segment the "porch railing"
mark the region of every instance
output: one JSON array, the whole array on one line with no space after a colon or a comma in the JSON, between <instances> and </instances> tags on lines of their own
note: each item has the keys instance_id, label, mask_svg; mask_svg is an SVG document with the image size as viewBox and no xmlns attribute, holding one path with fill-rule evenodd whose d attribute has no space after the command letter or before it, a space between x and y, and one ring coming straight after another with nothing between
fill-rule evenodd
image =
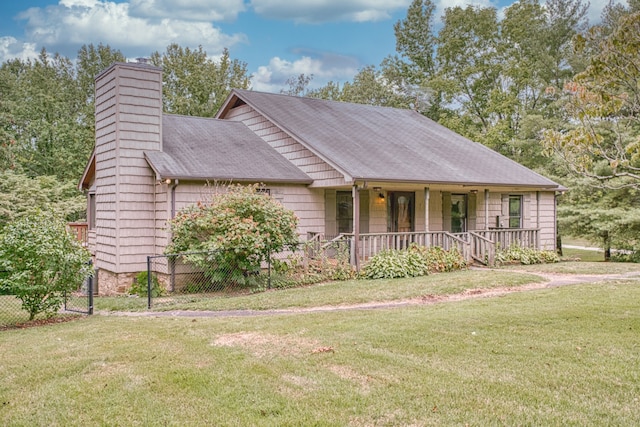
<instances>
[{"instance_id":1,"label":"porch railing","mask_svg":"<svg viewBox=\"0 0 640 427\"><path fill-rule=\"evenodd\" d=\"M67 224L71 232L78 240L82 245L82 246L86 247L88 243L88 223L84 222L72 222Z\"/></svg>"},{"instance_id":2,"label":"porch railing","mask_svg":"<svg viewBox=\"0 0 640 427\"><path fill-rule=\"evenodd\" d=\"M342 233L331 241L347 240L350 242L351 258L353 265L357 256L360 261L365 261L383 250L396 249L404 249L415 243L420 246L431 247L436 246L449 250L455 247L468 262L476 261L488 265L494 265L497 249L506 249L515 245L522 247L538 248L539 229L496 229L494 230L480 230L455 234L443 231L425 232L368 233L360 234L359 243L356 254L356 249L353 243L354 233Z\"/></svg>"}]
</instances>

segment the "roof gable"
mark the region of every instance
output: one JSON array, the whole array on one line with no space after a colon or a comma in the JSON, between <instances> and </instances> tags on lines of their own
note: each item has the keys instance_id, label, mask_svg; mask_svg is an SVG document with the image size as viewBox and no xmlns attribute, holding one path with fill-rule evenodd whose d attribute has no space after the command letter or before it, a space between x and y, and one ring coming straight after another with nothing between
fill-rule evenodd
<instances>
[{"instance_id":1,"label":"roof gable","mask_svg":"<svg viewBox=\"0 0 640 427\"><path fill-rule=\"evenodd\" d=\"M228 110L239 103L247 103L309 149L355 179L368 180L466 184L473 185L501 185L558 188L558 184L478 143L471 141L414 111L275 94L234 89L217 116L223 118Z\"/></svg>"}]
</instances>

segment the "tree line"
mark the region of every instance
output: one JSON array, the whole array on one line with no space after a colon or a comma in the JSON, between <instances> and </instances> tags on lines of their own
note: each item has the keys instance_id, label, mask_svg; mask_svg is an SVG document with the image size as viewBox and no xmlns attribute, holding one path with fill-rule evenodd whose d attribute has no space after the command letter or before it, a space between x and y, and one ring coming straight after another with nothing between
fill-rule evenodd
<instances>
[{"instance_id":1,"label":"tree line","mask_svg":"<svg viewBox=\"0 0 640 427\"><path fill-rule=\"evenodd\" d=\"M500 12L494 7L447 7L442 17L434 17L435 7L431 0L413 0L404 17L394 24L396 51L377 65L364 66L350 82L330 82L320 88L308 89L313 76L292 76L281 92L293 95L412 109L571 188L561 199L561 223L563 231L591 237L619 247L634 248L640 223L640 86L640 0L630 0L626 6L611 3L605 8L600 23L590 26L586 18L588 4L580 0L520 0ZM74 188L94 145L94 76L113 62L126 60L121 52L103 44L82 46L75 61L43 49L36 60L10 60L0 66L0 205L0 223L8 221L44 200L72 219L84 216L82 209L68 208L79 200ZM232 88L251 88L247 64L231 57L227 49L219 60L212 60L202 48L190 49L174 44L150 55L150 63L164 68L163 102L165 112L201 116L213 116Z\"/></svg>"}]
</instances>

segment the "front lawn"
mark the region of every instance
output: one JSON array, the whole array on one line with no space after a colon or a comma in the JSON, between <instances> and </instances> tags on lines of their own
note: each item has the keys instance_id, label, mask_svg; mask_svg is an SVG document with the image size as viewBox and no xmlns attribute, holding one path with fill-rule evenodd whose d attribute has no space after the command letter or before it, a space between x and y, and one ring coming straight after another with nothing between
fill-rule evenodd
<instances>
[{"instance_id":1,"label":"front lawn","mask_svg":"<svg viewBox=\"0 0 640 427\"><path fill-rule=\"evenodd\" d=\"M552 288L491 298L389 309L319 312L253 317L199 318L94 316L68 323L0 333L0 424L61 426L88 425L247 426L318 425L323 426L418 425L640 425L640 283L631 280ZM411 280L393 282L395 287L413 286Z\"/></svg>"}]
</instances>

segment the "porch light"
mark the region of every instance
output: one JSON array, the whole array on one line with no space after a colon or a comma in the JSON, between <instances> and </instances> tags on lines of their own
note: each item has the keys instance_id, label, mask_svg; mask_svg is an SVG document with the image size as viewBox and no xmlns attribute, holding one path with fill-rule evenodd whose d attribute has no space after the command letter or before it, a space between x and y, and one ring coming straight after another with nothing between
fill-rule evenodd
<instances>
[{"instance_id":1,"label":"porch light","mask_svg":"<svg viewBox=\"0 0 640 427\"><path fill-rule=\"evenodd\" d=\"M381 192L380 192L378 196L380 200L384 200L385 198L384 194Z\"/></svg>"},{"instance_id":2,"label":"porch light","mask_svg":"<svg viewBox=\"0 0 640 427\"><path fill-rule=\"evenodd\" d=\"M168 184L166 185L171 184L171 180L172 179L168 178L165 180L165 183Z\"/></svg>"}]
</instances>

